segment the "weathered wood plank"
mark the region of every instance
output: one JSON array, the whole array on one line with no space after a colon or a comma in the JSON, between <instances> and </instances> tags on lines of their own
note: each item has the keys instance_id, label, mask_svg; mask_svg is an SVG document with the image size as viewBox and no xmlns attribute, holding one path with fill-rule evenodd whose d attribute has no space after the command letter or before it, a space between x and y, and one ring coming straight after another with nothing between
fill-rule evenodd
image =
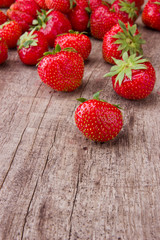
<instances>
[{"instance_id":1,"label":"weathered wood plank","mask_svg":"<svg viewBox=\"0 0 160 240\"><path fill-rule=\"evenodd\" d=\"M157 80L153 93L143 101L128 101L117 96L112 88L111 79L102 77L111 67L103 61L101 50L102 42L92 39L93 47L91 55L85 66L85 71L83 85L73 93L60 93L54 91L40 82L37 72L35 67L24 66L20 61L15 50L10 51L9 60L0 67L0 100L1 104L0 111L0 142L1 146L0 165L0 240L18 240L22 239L29 240L73 240L77 239L84 240L134 240L160 240L160 198L159 194L160 188L160 150L159 108L160 92L159 48L160 44L159 39L160 33L143 27L139 18L139 28L147 42L144 48L144 55L149 58L156 70ZM74 112L78 104L75 99L81 96L90 98L95 91L103 89L102 97L115 104L119 103L123 109L124 121L123 129L117 138L105 144L96 144L85 139L77 129L74 122Z\"/></svg>"}]
</instances>

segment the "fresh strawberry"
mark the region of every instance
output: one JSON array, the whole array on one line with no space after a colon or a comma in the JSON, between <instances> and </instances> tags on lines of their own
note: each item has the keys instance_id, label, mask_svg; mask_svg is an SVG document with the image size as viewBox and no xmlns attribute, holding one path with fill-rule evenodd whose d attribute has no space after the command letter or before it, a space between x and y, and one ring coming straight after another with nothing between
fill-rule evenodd
<instances>
[{"instance_id":1,"label":"fresh strawberry","mask_svg":"<svg viewBox=\"0 0 160 240\"><path fill-rule=\"evenodd\" d=\"M28 32L25 32L19 39L17 45L18 43L18 53L21 60L24 64L31 65L36 65L41 57L43 57L43 53L47 51L48 49L48 44L44 34L38 31L32 31Z\"/></svg>"},{"instance_id":2,"label":"fresh strawberry","mask_svg":"<svg viewBox=\"0 0 160 240\"><path fill-rule=\"evenodd\" d=\"M48 9L53 9L51 10L59 11L63 13L68 13L69 11L72 7L75 2L75 0L45 0L45 3Z\"/></svg>"},{"instance_id":3,"label":"fresh strawberry","mask_svg":"<svg viewBox=\"0 0 160 240\"><path fill-rule=\"evenodd\" d=\"M45 56L40 62L38 66L38 73L42 81L46 84L53 88L54 90L61 91L69 92L74 90L80 86L81 84L84 72L84 62L82 57L76 52L72 50L66 49L61 50L60 46L58 44L55 49L52 53L45 53L50 55Z\"/></svg>"},{"instance_id":4,"label":"fresh strawberry","mask_svg":"<svg viewBox=\"0 0 160 240\"><path fill-rule=\"evenodd\" d=\"M35 1L41 9L47 10L48 9L46 5L45 0L35 0Z\"/></svg>"},{"instance_id":5,"label":"fresh strawberry","mask_svg":"<svg viewBox=\"0 0 160 240\"><path fill-rule=\"evenodd\" d=\"M122 59L122 56L124 52L128 52L130 56L131 55L135 53L138 55L140 54L142 55L143 53L142 46L145 42L141 37L141 35L138 30L136 24L132 26L128 23L124 24L123 22L119 21L119 23L111 28L111 30L106 33L103 39L103 43L102 47L103 57L105 61L111 63L111 64L115 64L113 58L120 59Z\"/></svg>"},{"instance_id":6,"label":"fresh strawberry","mask_svg":"<svg viewBox=\"0 0 160 240\"><path fill-rule=\"evenodd\" d=\"M14 21L18 23L22 30L22 32L28 31L29 27L30 27L28 23L23 19L22 18L20 15L22 15L22 12L16 11L9 9L7 11L7 15L9 19ZM30 19L30 14L29 17Z\"/></svg>"},{"instance_id":7,"label":"fresh strawberry","mask_svg":"<svg viewBox=\"0 0 160 240\"><path fill-rule=\"evenodd\" d=\"M103 4L103 5L100 6L91 13L90 20L90 28L92 36L98 39L103 39L104 36L106 32L110 30L114 25L118 23L118 19L119 20L123 21L123 17L117 13L115 12L110 11L109 7Z\"/></svg>"},{"instance_id":8,"label":"fresh strawberry","mask_svg":"<svg viewBox=\"0 0 160 240\"><path fill-rule=\"evenodd\" d=\"M132 24L134 23L138 16L139 15L139 11L137 7L135 6L135 2L131 3L126 0L115 0L111 6L110 10L115 12L122 16L123 20L123 22L130 22Z\"/></svg>"},{"instance_id":9,"label":"fresh strawberry","mask_svg":"<svg viewBox=\"0 0 160 240\"><path fill-rule=\"evenodd\" d=\"M91 11L94 11L95 9L101 5L102 5L102 0L88 0L89 8L90 6Z\"/></svg>"},{"instance_id":10,"label":"fresh strawberry","mask_svg":"<svg viewBox=\"0 0 160 240\"><path fill-rule=\"evenodd\" d=\"M149 0L145 6L142 14L142 20L145 25L149 27L157 30L160 31L160 0Z\"/></svg>"},{"instance_id":11,"label":"fresh strawberry","mask_svg":"<svg viewBox=\"0 0 160 240\"><path fill-rule=\"evenodd\" d=\"M0 25L0 36L5 40L8 47L8 48L12 48L16 47L17 43L18 40L21 35L22 31L21 28L17 22L13 21L9 21L7 22L3 23L5 24Z\"/></svg>"},{"instance_id":12,"label":"fresh strawberry","mask_svg":"<svg viewBox=\"0 0 160 240\"><path fill-rule=\"evenodd\" d=\"M35 29L40 31L41 32L46 36L49 46L52 47L54 46L54 42L57 35L68 32L71 28L72 28L70 23L66 16L62 13L58 11L49 10L47 13L45 10L42 10L41 14L39 11L37 20L34 20L33 23Z\"/></svg>"},{"instance_id":13,"label":"fresh strawberry","mask_svg":"<svg viewBox=\"0 0 160 240\"><path fill-rule=\"evenodd\" d=\"M0 9L0 25L6 22L7 21L7 17Z\"/></svg>"},{"instance_id":14,"label":"fresh strawberry","mask_svg":"<svg viewBox=\"0 0 160 240\"><path fill-rule=\"evenodd\" d=\"M5 7L6 8L10 7L11 4L15 2L15 0L0 0L0 7Z\"/></svg>"},{"instance_id":15,"label":"fresh strawberry","mask_svg":"<svg viewBox=\"0 0 160 240\"><path fill-rule=\"evenodd\" d=\"M110 72L105 75L105 77L111 76L112 78L113 87L117 94L127 99L133 99L133 100L146 98L152 91L154 87L156 79L155 72L155 71L151 63L145 59L143 59L141 55L137 57L135 53L129 57L126 51L123 55L123 60L120 60L114 59L116 66L112 67Z\"/></svg>"},{"instance_id":16,"label":"fresh strawberry","mask_svg":"<svg viewBox=\"0 0 160 240\"><path fill-rule=\"evenodd\" d=\"M4 63L7 59L8 57L8 48L6 43L4 39L0 37L0 64Z\"/></svg>"},{"instance_id":17,"label":"fresh strawberry","mask_svg":"<svg viewBox=\"0 0 160 240\"><path fill-rule=\"evenodd\" d=\"M78 99L81 103L78 107L75 112L75 122L78 128L84 135L87 138L97 142L105 142L112 139L116 137L120 131L123 125L123 119L121 111L119 110L117 106L111 104L99 99L99 92L93 96L93 99L89 100L82 98Z\"/></svg>"},{"instance_id":18,"label":"fresh strawberry","mask_svg":"<svg viewBox=\"0 0 160 240\"><path fill-rule=\"evenodd\" d=\"M87 31L88 27L89 19L90 18L89 14L86 9L88 8L88 3L83 2L85 3L81 4L83 3L78 4L74 7L73 8L68 14L68 17L71 23L73 30L81 32L86 31Z\"/></svg>"},{"instance_id":19,"label":"fresh strawberry","mask_svg":"<svg viewBox=\"0 0 160 240\"><path fill-rule=\"evenodd\" d=\"M32 16L34 18L38 17L37 16L37 11L41 11L40 10L39 6L34 2L36 1L25 1L25 3L20 1L18 1L16 2L10 6L10 10L13 10L20 11Z\"/></svg>"},{"instance_id":20,"label":"fresh strawberry","mask_svg":"<svg viewBox=\"0 0 160 240\"><path fill-rule=\"evenodd\" d=\"M69 33L63 34L57 37L55 41L55 47L58 43L60 45L61 49L68 48L66 47L71 47L75 49L83 58L85 60L87 59L91 51L91 42L88 36L85 35L81 33L72 31L69 31Z\"/></svg>"}]
</instances>

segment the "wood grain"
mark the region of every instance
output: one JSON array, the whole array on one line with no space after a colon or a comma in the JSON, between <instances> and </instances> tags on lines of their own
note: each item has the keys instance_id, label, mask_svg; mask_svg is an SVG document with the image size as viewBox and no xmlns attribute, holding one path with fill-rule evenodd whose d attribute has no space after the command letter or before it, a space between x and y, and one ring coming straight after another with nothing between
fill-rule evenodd
<instances>
[{"instance_id":1,"label":"wood grain","mask_svg":"<svg viewBox=\"0 0 160 240\"><path fill-rule=\"evenodd\" d=\"M7 62L0 66L0 142L1 149L0 156L0 240L114 240L160 240L160 128L160 113L159 109L160 93L160 85L159 81L160 75L160 33L149 29L145 28L139 18L138 23L140 31L147 43L144 47L144 54L152 63L156 71L157 79L153 93L146 99L139 101L129 101L121 98L114 92L110 78L103 78L104 74L109 71L110 65L104 62L101 51L102 42L92 39L92 51L89 59L85 64L85 72L82 87L71 93L64 93L56 92L42 83L39 78L36 67L25 66L20 62L16 50L10 50ZM74 113L78 104L75 98L84 97L90 98L97 90L103 90L101 96L109 102L115 104L120 104L123 109L124 127L116 139L104 144L97 144L85 139L76 127L74 121Z\"/></svg>"}]
</instances>

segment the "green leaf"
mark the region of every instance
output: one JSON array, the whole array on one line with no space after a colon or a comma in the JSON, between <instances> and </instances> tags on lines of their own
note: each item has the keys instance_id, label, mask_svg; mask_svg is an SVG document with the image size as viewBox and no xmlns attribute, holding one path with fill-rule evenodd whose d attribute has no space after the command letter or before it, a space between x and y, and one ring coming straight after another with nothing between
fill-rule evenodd
<instances>
[{"instance_id":1,"label":"green leaf","mask_svg":"<svg viewBox=\"0 0 160 240\"><path fill-rule=\"evenodd\" d=\"M87 99L83 98L79 98L76 100L82 103L87 101Z\"/></svg>"},{"instance_id":2,"label":"green leaf","mask_svg":"<svg viewBox=\"0 0 160 240\"><path fill-rule=\"evenodd\" d=\"M100 92L103 90L101 90L99 91L93 95L93 99L100 100L99 98Z\"/></svg>"},{"instance_id":3,"label":"green leaf","mask_svg":"<svg viewBox=\"0 0 160 240\"><path fill-rule=\"evenodd\" d=\"M55 52L57 53L61 51L61 48L59 44L57 44L55 48Z\"/></svg>"}]
</instances>

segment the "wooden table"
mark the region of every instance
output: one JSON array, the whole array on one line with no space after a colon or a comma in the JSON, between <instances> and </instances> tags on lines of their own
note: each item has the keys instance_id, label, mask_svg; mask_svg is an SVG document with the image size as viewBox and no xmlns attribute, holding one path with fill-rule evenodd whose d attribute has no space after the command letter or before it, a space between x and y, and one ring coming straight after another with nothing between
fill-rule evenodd
<instances>
[{"instance_id":1,"label":"wooden table","mask_svg":"<svg viewBox=\"0 0 160 240\"><path fill-rule=\"evenodd\" d=\"M145 28L139 17L138 24L143 37L147 42L144 48L144 54L152 63L156 71L157 79L153 92L148 98L140 101L131 101L121 98L114 92L110 78L103 78L104 74L109 71L111 66L103 61L101 52L102 42L92 39L93 48L89 59L85 64L85 71L82 87L71 93L56 92L42 83L39 78L36 67L25 66L20 62L16 50L10 50L7 62L0 66L0 144L1 148L0 155L0 240L129 240L160 240L160 131L160 32L155 31ZM102 90L101 97L114 104L119 104L123 108L124 126L119 135L113 140L104 144L97 144L85 139L74 124L74 112L79 103L75 100L80 97L90 98L97 90Z\"/></svg>"}]
</instances>

